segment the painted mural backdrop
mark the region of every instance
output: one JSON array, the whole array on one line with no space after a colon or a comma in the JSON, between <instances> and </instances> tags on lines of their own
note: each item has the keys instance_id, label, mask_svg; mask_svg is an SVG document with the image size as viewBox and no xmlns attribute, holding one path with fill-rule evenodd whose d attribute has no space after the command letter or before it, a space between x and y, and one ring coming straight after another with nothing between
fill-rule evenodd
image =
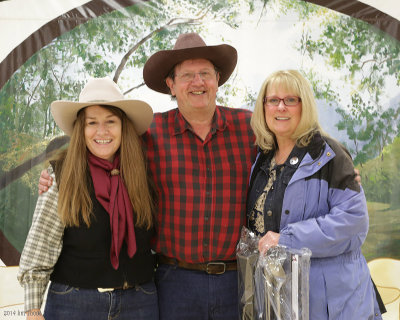
<instances>
[{"instance_id":1,"label":"painted mural backdrop","mask_svg":"<svg viewBox=\"0 0 400 320\"><path fill-rule=\"evenodd\" d=\"M400 41L365 22L307 2L288 0L224 0L218 1L160 0L139 2L134 5L114 9L97 17L89 16L83 24L72 14L65 14L58 19L66 24L75 23L76 27L64 32L35 53L13 73L0 89L0 214L1 260L7 265L17 264L29 229L37 197L37 184L39 175L49 157L69 142L52 120L49 108L51 101L59 99L75 100L88 77L111 76L128 96L148 101L156 111L163 111L176 106L167 96L152 92L143 84L142 68L148 56L159 50L172 48L179 33L194 31L199 32L208 44L229 43L238 49L239 59L237 68L229 81L218 91L218 104L252 109L258 90L266 76L277 69L288 68L298 69L311 81L318 103L320 120L326 131L347 146L362 177L362 182L367 198L370 217L370 229L363 251L368 260L380 257L400 258Z\"/></svg>"}]
</instances>

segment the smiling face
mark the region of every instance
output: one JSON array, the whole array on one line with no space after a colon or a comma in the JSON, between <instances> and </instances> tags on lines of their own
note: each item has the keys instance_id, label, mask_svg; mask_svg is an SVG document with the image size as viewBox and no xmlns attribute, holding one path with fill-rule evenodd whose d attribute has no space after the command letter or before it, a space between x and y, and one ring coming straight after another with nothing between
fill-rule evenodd
<instances>
[{"instance_id":1,"label":"smiling face","mask_svg":"<svg viewBox=\"0 0 400 320\"><path fill-rule=\"evenodd\" d=\"M219 76L215 71L214 65L209 60L203 59L194 59L192 60L186 60L176 66L174 71L175 77L174 79L169 78L165 79L167 84L170 89L172 95L176 97L180 111L184 114L201 111L204 112L212 112L215 110L216 102L216 93L218 89L218 84ZM192 80L184 79L186 74L195 74ZM201 78L201 74L211 75L205 79Z\"/></svg>"},{"instance_id":2,"label":"smiling face","mask_svg":"<svg viewBox=\"0 0 400 320\"><path fill-rule=\"evenodd\" d=\"M84 131L86 146L92 154L100 158L112 162L117 151L121 144L122 126L121 119L106 108L99 106L90 106L84 109L85 115L85 127Z\"/></svg>"},{"instance_id":3,"label":"smiling face","mask_svg":"<svg viewBox=\"0 0 400 320\"><path fill-rule=\"evenodd\" d=\"M298 105L292 106L286 106L281 100L278 106L270 106L264 103L265 120L269 129L274 133L278 141L284 139L288 139L292 140L291 136L292 136L296 129L301 119L302 109L302 105L300 101ZM297 94L281 87L277 87L272 85L267 88L266 96L270 97L272 96L280 98L284 98L288 96L297 96Z\"/></svg>"}]
</instances>

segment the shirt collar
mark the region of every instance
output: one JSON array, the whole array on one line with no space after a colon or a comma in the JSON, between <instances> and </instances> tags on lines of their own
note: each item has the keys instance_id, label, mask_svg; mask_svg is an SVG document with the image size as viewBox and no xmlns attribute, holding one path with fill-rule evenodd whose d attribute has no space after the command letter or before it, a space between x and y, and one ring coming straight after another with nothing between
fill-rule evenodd
<instances>
[{"instance_id":1,"label":"shirt collar","mask_svg":"<svg viewBox=\"0 0 400 320\"><path fill-rule=\"evenodd\" d=\"M290 167L296 169L300 164L303 158L307 152L307 148L297 147L299 146L295 145L290 154L284 163L280 165L277 165L277 167L283 167L281 166ZM263 164L261 165L261 169L265 171L266 173L269 169L270 163L273 156L275 152L276 151L272 150L265 159Z\"/></svg>"},{"instance_id":2,"label":"shirt collar","mask_svg":"<svg viewBox=\"0 0 400 320\"><path fill-rule=\"evenodd\" d=\"M183 134L187 130L193 131L189 122L185 119L177 107L174 119L174 127L169 129L172 135L176 135ZM224 112L220 106L216 106L216 109L212 120L211 131L213 135L216 131L223 131L229 124L227 120Z\"/></svg>"},{"instance_id":3,"label":"shirt collar","mask_svg":"<svg viewBox=\"0 0 400 320\"><path fill-rule=\"evenodd\" d=\"M284 164L284 165L289 167L296 168L300 165L300 163L305 155L307 151L306 148L302 147L297 147L299 146L295 145L291 152L289 156L286 160Z\"/></svg>"}]
</instances>

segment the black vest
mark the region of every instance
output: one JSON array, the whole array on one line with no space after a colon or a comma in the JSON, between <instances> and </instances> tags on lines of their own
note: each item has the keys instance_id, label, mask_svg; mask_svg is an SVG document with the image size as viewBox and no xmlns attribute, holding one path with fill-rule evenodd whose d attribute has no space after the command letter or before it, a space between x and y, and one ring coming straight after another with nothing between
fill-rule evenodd
<instances>
[{"instance_id":1,"label":"black vest","mask_svg":"<svg viewBox=\"0 0 400 320\"><path fill-rule=\"evenodd\" d=\"M147 230L135 227L135 231L137 250L132 259L128 257L125 242L121 250L119 258L119 266L117 270L112 267L110 259L111 235L109 215L103 207L98 201L95 196L93 187L90 185L89 190L93 205L93 215L90 228L83 224L79 227L71 227L65 228L63 239L63 246L60 256L50 277L51 281L70 285L75 287L88 288L116 288L121 287L126 283L131 286L147 282L153 279L154 271L154 256L151 251L150 242L154 230Z\"/></svg>"}]
</instances>

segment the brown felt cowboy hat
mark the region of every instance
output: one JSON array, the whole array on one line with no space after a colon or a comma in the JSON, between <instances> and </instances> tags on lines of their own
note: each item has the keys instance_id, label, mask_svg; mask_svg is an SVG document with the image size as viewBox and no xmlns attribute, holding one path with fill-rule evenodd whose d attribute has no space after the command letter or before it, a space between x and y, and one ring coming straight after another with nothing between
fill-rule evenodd
<instances>
[{"instance_id":1,"label":"brown felt cowboy hat","mask_svg":"<svg viewBox=\"0 0 400 320\"><path fill-rule=\"evenodd\" d=\"M236 49L229 45L224 44L215 46L207 46L203 39L196 33L187 33L179 36L172 50L163 50L155 53L148 59L143 69L143 75L146 85L153 90L163 93L168 93L170 92L165 80L169 73L175 65L185 60L194 59L206 59L212 62L219 71L220 75L218 86L220 86L227 81L236 66L237 60L237 53Z\"/></svg>"},{"instance_id":2,"label":"brown felt cowboy hat","mask_svg":"<svg viewBox=\"0 0 400 320\"><path fill-rule=\"evenodd\" d=\"M77 117L79 110L86 107L96 105L107 105L116 107L122 110L133 123L138 134L141 135L147 130L151 123L153 118L153 110L146 102L139 100L133 100L125 99L117 84L111 79L106 77L104 78L93 78L88 81L82 90L79 96L79 102L61 100L55 101L51 103L51 112L55 121L60 128L69 136L72 134L74 123Z\"/></svg>"}]
</instances>

